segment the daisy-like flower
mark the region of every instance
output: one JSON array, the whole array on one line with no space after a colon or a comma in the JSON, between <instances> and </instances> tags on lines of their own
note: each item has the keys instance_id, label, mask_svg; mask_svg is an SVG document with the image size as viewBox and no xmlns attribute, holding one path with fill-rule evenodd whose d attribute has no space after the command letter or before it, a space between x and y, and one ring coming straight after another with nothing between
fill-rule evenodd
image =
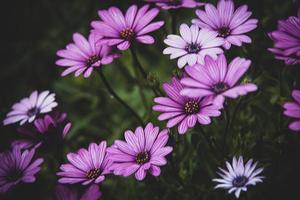
<instances>
[{"instance_id":1,"label":"daisy-like flower","mask_svg":"<svg viewBox=\"0 0 300 200\"><path fill-rule=\"evenodd\" d=\"M185 24L180 24L180 36L171 34L166 37L168 38L164 40L165 45L166 44L170 46L163 50L163 54L170 54L170 59L179 58L177 64L179 68L183 68L186 64L193 65L197 63L202 65L204 62L204 56L209 55L214 58L217 58L217 55L223 53L223 50L219 47L224 44L224 40L222 38L218 37L216 32L211 31L207 29L200 29L195 24L190 27Z\"/></svg>"},{"instance_id":2,"label":"daisy-like flower","mask_svg":"<svg viewBox=\"0 0 300 200\"><path fill-rule=\"evenodd\" d=\"M241 191L247 191L247 186L254 185L259 182L262 182L263 176L259 176L259 175L263 170L263 168L260 168L256 169L257 163L256 161L254 164L252 159L251 159L245 164L241 155L238 160L234 157L231 164L227 161L226 164L227 170L220 168L220 172L218 173L221 178L219 178L213 179L213 181L218 183L215 187L215 189L220 188L227 189L229 194L230 193L234 192L236 198L239 198Z\"/></svg>"},{"instance_id":3,"label":"daisy-like flower","mask_svg":"<svg viewBox=\"0 0 300 200\"><path fill-rule=\"evenodd\" d=\"M14 186L22 182L26 183L30 183L35 182L36 179L34 175L40 171L40 166L43 161L43 158L33 159L35 153L35 149L22 151L17 145L12 150L0 154L0 193L5 193Z\"/></svg>"},{"instance_id":4,"label":"daisy-like flower","mask_svg":"<svg viewBox=\"0 0 300 200\"><path fill-rule=\"evenodd\" d=\"M64 76L74 72L76 77L82 74L86 79L90 76L94 69L94 68L98 68L104 65L110 64L114 59L118 57L118 54L112 53L111 48L103 44L101 45L97 43L101 38L100 36L91 33L88 38L88 40L83 36L79 33L73 33L73 39L74 43L68 44L65 49L57 51L57 55L62 58L56 61L56 65L66 68L61 75Z\"/></svg>"},{"instance_id":5,"label":"daisy-like flower","mask_svg":"<svg viewBox=\"0 0 300 200\"><path fill-rule=\"evenodd\" d=\"M201 3L194 0L143 0L150 3L156 3L156 5L162 9L167 10L171 9L188 8L193 8L205 5L205 3Z\"/></svg>"},{"instance_id":6,"label":"daisy-like flower","mask_svg":"<svg viewBox=\"0 0 300 200\"><path fill-rule=\"evenodd\" d=\"M102 21L94 21L90 24L93 28L92 32L104 37L103 38L100 43L106 43L110 46L116 45L119 50L124 50L128 49L131 45L131 43L135 41L146 44L150 44L154 43L154 38L148 34L160 28L164 23L163 21L153 22L151 21L159 14L159 9L155 8L149 10L149 5L145 5L139 9L136 5L132 5L127 11L125 15L116 7L111 7L107 10L101 10L97 12Z\"/></svg>"},{"instance_id":7,"label":"daisy-like flower","mask_svg":"<svg viewBox=\"0 0 300 200\"><path fill-rule=\"evenodd\" d=\"M279 20L278 25L278 30L272 32L268 34L270 38L274 41L274 48L269 48L269 52L270 51L275 54L275 58L281 60L285 61L286 66L287 65L293 65L300 64L300 11L300 7L298 10L298 16L296 17L292 16L290 17L286 20Z\"/></svg>"},{"instance_id":8,"label":"daisy-like flower","mask_svg":"<svg viewBox=\"0 0 300 200\"><path fill-rule=\"evenodd\" d=\"M294 101L292 102L286 102L283 106L285 110L284 113L286 116L299 119L298 121L293 122L289 124L289 128L294 131L300 131L300 90L293 90L292 95L294 99Z\"/></svg>"},{"instance_id":9,"label":"daisy-like flower","mask_svg":"<svg viewBox=\"0 0 300 200\"><path fill-rule=\"evenodd\" d=\"M70 122L66 121L67 113L54 112L46 115L44 117L36 119L33 124L28 125L20 128L17 130L27 138L19 140L17 140L11 144L14 145L18 145L24 148L38 147L42 145L50 148L59 147L62 145L63 140L69 132L72 126Z\"/></svg>"},{"instance_id":10,"label":"daisy-like flower","mask_svg":"<svg viewBox=\"0 0 300 200\"><path fill-rule=\"evenodd\" d=\"M6 118L3 122L4 125L12 124L18 122L22 125L28 121L29 123L33 122L36 118L37 115L50 112L55 107L58 105L55 101L55 94L53 93L50 94L49 91L44 91L40 93L37 92L37 91L33 91L29 97L23 98L20 102L16 103L12 106L12 111L11 111L7 114Z\"/></svg>"},{"instance_id":11,"label":"daisy-like flower","mask_svg":"<svg viewBox=\"0 0 300 200\"><path fill-rule=\"evenodd\" d=\"M153 106L153 110L161 113L158 118L160 121L168 120L167 127L171 128L178 125L178 130L179 134L184 134L190 128L194 127L197 122L203 125L206 125L211 123L210 117L218 117L221 113L218 107L212 104L212 98L208 97L202 98L190 98L180 95L180 91L184 88L180 82L177 78L173 77L171 83L166 83L162 86L168 97L157 97L153 100L157 105Z\"/></svg>"},{"instance_id":12,"label":"daisy-like flower","mask_svg":"<svg viewBox=\"0 0 300 200\"><path fill-rule=\"evenodd\" d=\"M68 153L67 158L70 164L64 164L60 166L61 171L56 174L61 177L58 181L63 184L67 183L69 184L82 183L82 185L87 185L93 182L98 184L104 181L105 175L109 173L109 169L110 163L106 155L106 147L107 145L105 141L103 141L98 145L92 142L89 146L88 150L83 148L79 149L77 153Z\"/></svg>"},{"instance_id":13,"label":"daisy-like flower","mask_svg":"<svg viewBox=\"0 0 300 200\"><path fill-rule=\"evenodd\" d=\"M95 184L93 184L87 188L84 192L80 198L79 199L79 195L77 191L72 189L65 185L57 185L55 190L55 194L56 200L97 200L101 197L101 193L99 189L99 186Z\"/></svg>"},{"instance_id":14,"label":"daisy-like flower","mask_svg":"<svg viewBox=\"0 0 300 200\"><path fill-rule=\"evenodd\" d=\"M225 49L229 49L233 45L240 46L244 43L251 43L252 41L250 37L244 34L253 30L257 27L258 19L249 19L253 12L247 11L248 7L247 5L240 6L234 11L234 4L232 0L219 0L217 7L209 3L205 4L205 11L201 10L197 10L196 13L199 19L193 19L192 23L197 25L201 28L206 28L216 32L218 36L224 38L225 42L223 46Z\"/></svg>"},{"instance_id":15,"label":"daisy-like flower","mask_svg":"<svg viewBox=\"0 0 300 200\"><path fill-rule=\"evenodd\" d=\"M205 57L205 61L204 65L199 65L189 66L185 67L185 71L188 76L183 78L180 82L184 85L184 89L179 94L193 98L196 98L213 95L214 99L214 104L222 107L225 97L231 98L235 98L257 90L257 86L252 83L244 83L238 84L238 80L244 75L250 66L251 61L243 58L237 57L228 65L226 59L224 55L220 55L216 60L208 56Z\"/></svg>"},{"instance_id":16,"label":"daisy-like flower","mask_svg":"<svg viewBox=\"0 0 300 200\"><path fill-rule=\"evenodd\" d=\"M150 172L154 176L159 176L161 172L160 166L166 165L167 161L166 162L165 156L169 154L173 150L171 146L166 146L169 137L167 128L161 131L160 132L159 127L154 127L152 123L148 123L144 130L142 127L136 128L135 133L129 130L125 131L125 141L115 140L114 145L107 150L110 159L113 163L110 168L115 175L121 175L126 177L131 175L135 173L136 179L142 181L146 176L146 172Z\"/></svg>"}]
</instances>

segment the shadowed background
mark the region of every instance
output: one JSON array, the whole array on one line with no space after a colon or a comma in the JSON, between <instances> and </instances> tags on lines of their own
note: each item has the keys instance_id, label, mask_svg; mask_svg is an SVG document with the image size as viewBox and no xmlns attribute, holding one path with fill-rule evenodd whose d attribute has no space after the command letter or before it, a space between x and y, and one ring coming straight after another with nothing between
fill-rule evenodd
<instances>
[{"instance_id":1,"label":"shadowed background","mask_svg":"<svg viewBox=\"0 0 300 200\"><path fill-rule=\"evenodd\" d=\"M282 115L282 103L290 98L292 88L300 89L299 67L284 67L283 62L275 60L266 49L273 46L266 33L276 29L278 19L284 19L297 13L297 3L290 0L235 0L236 5L248 4L254 18L260 19L258 28L251 32L252 44L232 48L225 54L231 59L237 56L246 57L252 60L251 68L245 77L259 85L259 92L229 102L230 113L235 116L229 131L228 147L225 153L211 150L198 130L192 130L183 136L171 136L176 139L173 155L168 158L169 164L162 168L162 175L157 178L148 176L144 182L139 182L132 178L115 177L110 174L100 189L103 194L103 199L160 200L175 199L194 200L234 199L231 195L225 195L225 191L213 189L214 185L211 180L216 174L217 166L224 166L224 161L235 155L240 155L257 160L266 168L263 174L266 178L264 183L249 188L248 194L242 194L240 199L275 200L300 198L299 184L300 176L300 138L299 133L290 132L287 128L289 120ZM68 137L64 149L65 153L87 146L91 142L106 140L110 144L117 138L123 138L124 129L133 129L140 124L106 91L97 73L86 79L82 77L76 78L72 75L60 78L61 68L55 65L56 51L65 47L71 41L73 32L79 32L87 36L91 20L98 19L97 10L114 5L126 10L133 3L142 4L142 1L116 0L27 0L25 1L7 1L1 12L1 36L0 101L0 116L1 122L12 105L35 90L49 90L56 93L59 110L67 112L73 127ZM153 95L150 89L145 91L146 103L142 100L137 85L138 81L135 77L130 51L122 52L122 57L111 64L103 67L104 73L116 92L134 108L145 121L151 121L163 128L166 123L156 121L157 113L151 111ZM149 72L152 79L158 79L161 83L168 81L177 68L176 62L161 54L165 47L163 40L171 30L170 17L168 11L162 11L158 17L166 21L165 26L154 34L157 42L153 45L137 45L138 56L145 69ZM27 199L46 199L47 195L52 193L57 180L55 175L60 164L53 155L48 155L35 184L21 185L13 190L7 198L16 199L23 197ZM21 136L16 131L16 125L4 126L0 125L0 150L3 151L9 147L11 141ZM221 142L226 120L223 115L215 120L210 126L204 127L206 134L214 140ZM177 26L181 23L190 24L191 19L196 17L193 9L177 10Z\"/></svg>"}]
</instances>

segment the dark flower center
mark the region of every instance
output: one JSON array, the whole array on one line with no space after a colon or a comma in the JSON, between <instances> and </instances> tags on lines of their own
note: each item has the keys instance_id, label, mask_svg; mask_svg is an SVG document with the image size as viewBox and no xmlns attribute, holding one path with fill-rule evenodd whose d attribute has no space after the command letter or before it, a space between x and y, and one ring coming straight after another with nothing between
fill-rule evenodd
<instances>
[{"instance_id":1,"label":"dark flower center","mask_svg":"<svg viewBox=\"0 0 300 200\"><path fill-rule=\"evenodd\" d=\"M15 169L11 170L10 170L7 175L6 178L7 181L12 182L16 181L20 178L22 177L23 173L22 171Z\"/></svg>"},{"instance_id":2,"label":"dark flower center","mask_svg":"<svg viewBox=\"0 0 300 200\"><path fill-rule=\"evenodd\" d=\"M185 49L188 53L197 53L201 50L201 46L199 44L191 43L193 44L188 44Z\"/></svg>"},{"instance_id":3,"label":"dark flower center","mask_svg":"<svg viewBox=\"0 0 300 200\"><path fill-rule=\"evenodd\" d=\"M194 100L190 100L192 101L188 101L184 106L184 110L186 114L195 114L199 112L200 111L200 107L198 102Z\"/></svg>"},{"instance_id":4,"label":"dark flower center","mask_svg":"<svg viewBox=\"0 0 300 200\"><path fill-rule=\"evenodd\" d=\"M226 36L230 35L231 31L230 28L226 27L222 27L217 30L219 34L220 37L228 37Z\"/></svg>"},{"instance_id":5,"label":"dark flower center","mask_svg":"<svg viewBox=\"0 0 300 200\"><path fill-rule=\"evenodd\" d=\"M246 186L244 185L248 182L248 178L244 176L240 176L236 177L232 182L232 185L235 187L241 187Z\"/></svg>"},{"instance_id":6,"label":"dark flower center","mask_svg":"<svg viewBox=\"0 0 300 200\"><path fill-rule=\"evenodd\" d=\"M86 64L88 67L92 66L92 65L100 60L99 56L95 55L91 56L86 62Z\"/></svg>"},{"instance_id":7,"label":"dark flower center","mask_svg":"<svg viewBox=\"0 0 300 200\"><path fill-rule=\"evenodd\" d=\"M141 152L137 155L136 159L136 163L139 164L143 164L149 161L150 159L149 154L146 152Z\"/></svg>"},{"instance_id":8,"label":"dark flower center","mask_svg":"<svg viewBox=\"0 0 300 200\"><path fill-rule=\"evenodd\" d=\"M134 32L131 28L125 28L127 29L123 29L120 33L121 38L128 40L131 40L135 33Z\"/></svg>"},{"instance_id":9,"label":"dark flower center","mask_svg":"<svg viewBox=\"0 0 300 200\"><path fill-rule=\"evenodd\" d=\"M90 170L88 173L87 171L86 177L90 179L93 179L98 177L101 173L100 169L94 169Z\"/></svg>"},{"instance_id":10,"label":"dark flower center","mask_svg":"<svg viewBox=\"0 0 300 200\"><path fill-rule=\"evenodd\" d=\"M212 89L214 92L214 93L218 94L223 92L227 90L229 88L227 84L222 82L218 82L220 83L215 84Z\"/></svg>"},{"instance_id":11,"label":"dark flower center","mask_svg":"<svg viewBox=\"0 0 300 200\"><path fill-rule=\"evenodd\" d=\"M32 108L27 111L27 115L30 117L31 117L39 113L40 111L40 109L36 107L34 107Z\"/></svg>"}]
</instances>

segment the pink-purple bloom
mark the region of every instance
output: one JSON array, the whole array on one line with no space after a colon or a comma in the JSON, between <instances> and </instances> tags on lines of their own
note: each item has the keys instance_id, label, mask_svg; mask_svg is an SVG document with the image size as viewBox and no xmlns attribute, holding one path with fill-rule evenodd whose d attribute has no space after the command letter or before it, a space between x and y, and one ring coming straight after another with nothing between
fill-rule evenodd
<instances>
[{"instance_id":1,"label":"pink-purple bloom","mask_svg":"<svg viewBox=\"0 0 300 200\"><path fill-rule=\"evenodd\" d=\"M115 175L121 175L126 177L135 174L136 179L141 181L146 177L146 173L149 172L154 176L159 176L161 172L160 167L167 164L167 159L166 161L165 156L172 152L173 148L169 146L166 146L169 137L167 128L161 131L160 132L159 127L154 127L152 123L148 123L144 130L141 126L136 128L135 133L130 130L125 131L125 141L117 140L116 139L112 147L108 148L108 152L109 158L113 163L110 168Z\"/></svg>"},{"instance_id":2,"label":"pink-purple bloom","mask_svg":"<svg viewBox=\"0 0 300 200\"><path fill-rule=\"evenodd\" d=\"M150 3L156 3L156 5L162 9L167 10L171 9L188 8L193 8L205 5L205 3L201 3L194 0L143 0Z\"/></svg>"},{"instance_id":3,"label":"pink-purple bloom","mask_svg":"<svg viewBox=\"0 0 300 200\"><path fill-rule=\"evenodd\" d=\"M166 44L170 46L163 50L163 54L170 54L170 59L178 58L177 64L180 69L187 65L193 65L197 63L202 65L204 62L204 58L207 54L214 58L217 58L217 55L223 53L223 51L220 47L224 44L223 38L219 37L217 33L206 29L200 29L195 24L190 27L185 24L180 24L180 36L171 34L166 37L168 38L164 40L165 45Z\"/></svg>"},{"instance_id":4,"label":"pink-purple bloom","mask_svg":"<svg viewBox=\"0 0 300 200\"><path fill-rule=\"evenodd\" d=\"M40 170L40 166L43 161L43 158L34 159L35 149L28 150L22 151L20 147L16 146L7 152L1 153L0 154L0 193L4 193L11 189L14 186L22 182L26 183L30 183L35 182L36 178L35 176Z\"/></svg>"},{"instance_id":5,"label":"pink-purple bloom","mask_svg":"<svg viewBox=\"0 0 300 200\"><path fill-rule=\"evenodd\" d=\"M55 101L55 94L48 91L44 91L40 93L37 92L37 91L33 91L29 97L23 98L20 102L16 103L12 106L12 111L11 111L7 114L6 118L3 122L4 125L12 124L18 122L22 125L28 122L30 123L34 121L39 114L43 114L52 111L52 109L58 105Z\"/></svg>"},{"instance_id":6,"label":"pink-purple bloom","mask_svg":"<svg viewBox=\"0 0 300 200\"><path fill-rule=\"evenodd\" d=\"M180 80L174 77L170 83L166 83L162 86L168 97L157 97L153 100L157 105L153 106L153 110L161 113L158 117L159 121L168 120L167 127L171 128L178 125L178 130L179 134L184 134L190 128L194 127L197 122L202 125L206 125L211 123L210 117L218 117L221 113L218 107L212 104L212 98L208 97L190 98L180 95L180 91L183 89L183 85L180 82Z\"/></svg>"},{"instance_id":7,"label":"pink-purple bloom","mask_svg":"<svg viewBox=\"0 0 300 200\"><path fill-rule=\"evenodd\" d=\"M225 42L223 46L225 49L229 49L233 45L240 46L244 43L250 43L252 42L251 38L244 34L253 30L257 27L258 19L249 19L253 12L247 11L249 6L245 5L238 7L235 11L234 4L232 0L219 0L217 7L209 3L205 3L205 11L201 10L196 10L197 19L193 19L192 23L199 26L201 28L206 28L210 30L215 31L219 37L225 38Z\"/></svg>"},{"instance_id":8,"label":"pink-purple bloom","mask_svg":"<svg viewBox=\"0 0 300 200\"><path fill-rule=\"evenodd\" d=\"M286 20L279 20L278 23L278 29L268 34L271 39L272 39L274 43L274 47L273 48L269 48L269 52L270 51L275 54L275 58L281 60L285 61L286 66L287 65L293 65L300 64L300 7L298 10L298 15L297 17L293 16L290 17Z\"/></svg>"},{"instance_id":9,"label":"pink-purple bloom","mask_svg":"<svg viewBox=\"0 0 300 200\"><path fill-rule=\"evenodd\" d=\"M218 172L218 175L222 178L217 178L213 179L213 181L218 183L215 187L215 189L220 188L227 189L229 194L234 192L236 198L239 198L240 194L242 191L246 192L247 190L247 186L253 185L253 186L262 181L264 177L259 175L263 170L263 168L260 168L256 169L258 163L257 162L253 163L253 159L248 160L248 162L244 164L243 158L241 155L238 159L238 160L234 157L231 164L228 162L226 162L226 170L219 168L220 172Z\"/></svg>"},{"instance_id":10,"label":"pink-purple bloom","mask_svg":"<svg viewBox=\"0 0 300 200\"><path fill-rule=\"evenodd\" d=\"M80 195L76 190L72 189L68 186L64 185L57 185L55 189L55 199L58 200L99 200L99 199L101 196L102 195L99 189L99 186L95 184L92 184L87 188L81 196Z\"/></svg>"},{"instance_id":11,"label":"pink-purple bloom","mask_svg":"<svg viewBox=\"0 0 300 200\"><path fill-rule=\"evenodd\" d=\"M284 111L284 115L288 116L289 117L295 118L298 120L289 124L289 128L294 131L300 131L300 90L293 90L292 94L294 101L292 102L286 102L283 106L285 110Z\"/></svg>"},{"instance_id":12,"label":"pink-purple bloom","mask_svg":"<svg viewBox=\"0 0 300 200\"><path fill-rule=\"evenodd\" d=\"M60 167L61 172L58 172L57 175L61 177L58 181L63 184L67 183L68 184L82 183L82 185L87 185L93 182L97 184L103 182L105 178L105 175L110 173L109 169L110 163L106 155L106 149L107 145L105 141L103 141L98 145L92 142L89 146L88 149L80 148L77 153L68 153L67 158L70 163L66 164L62 164Z\"/></svg>"},{"instance_id":13,"label":"pink-purple bloom","mask_svg":"<svg viewBox=\"0 0 300 200\"><path fill-rule=\"evenodd\" d=\"M57 55L62 58L56 61L57 65L65 68L61 75L64 76L74 72L76 77L82 74L85 78L89 77L95 68L99 68L104 65L110 64L114 59L118 57L117 53L113 53L111 48L104 44L100 44L96 43L102 38L96 34L90 34L87 40L84 36L79 33L73 33L73 39L74 43L68 44L65 49L57 51Z\"/></svg>"},{"instance_id":14,"label":"pink-purple bloom","mask_svg":"<svg viewBox=\"0 0 300 200\"><path fill-rule=\"evenodd\" d=\"M146 44L153 44L155 40L149 33L154 31L160 28L164 23L163 21L153 22L151 21L159 14L159 9L155 8L149 9L149 4L139 8L135 5L132 5L127 11L125 16L118 7L111 7L107 10L101 10L97 12L102 21L94 21L90 24L93 28L92 32L103 37L99 43L106 43L110 46L114 46L116 45L119 50L124 50L128 49L131 45L135 41Z\"/></svg>"},{"instance_id":15,"label":"pink-purple bloom","mask_svg":"<svg viewBox=\"0 0 300 200\"><path fill-rule=\"evenodd\" d=\"M46 146L51 148L56 146L61 145L63 140L69 132L72 126L70 122L66 121L67 113L61 113L56 111L35 120L33 124L29 124L26 126L21 127L17 129L25 138L16 141L11 144L14 145L18 145L23 148L38 147L42 145L46 145Z\"/></svg>"},{"instance_id":16,"label":"pink-purple bloom","mask_svg":"<svg viewBox=\"0 0 300 200\"><path fill-rule=\"evenodd\" d=\"M237 57L227 66L227 61L224 55L220 55L216 60L208 56L205 57L205 61L204 65L199 65L189 66L185 67L185 71L188 76L181 79L181 83L184 85L184 89L179 93L182 95L187 96L192 98L196 98L208 96L212 95L214 98L214 104L222 107L225 97L231 98L235 98L257 90L257 86L252 83L244 83L238 84L239 79L246 73L250 66L251 61L243 58Z\"/></svg>"}]
</instances>

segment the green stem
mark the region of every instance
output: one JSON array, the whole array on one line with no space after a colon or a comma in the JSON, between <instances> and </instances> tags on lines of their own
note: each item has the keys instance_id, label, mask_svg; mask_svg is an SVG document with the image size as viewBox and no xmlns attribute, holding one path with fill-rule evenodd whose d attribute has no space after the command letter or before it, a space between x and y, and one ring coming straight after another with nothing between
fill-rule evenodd
<instances>
[{"instance_id":1,"label":"green stem","mask_svg":"<svg viewBox=\"0 0 300 200\"><path fill-rule=\"evenodd\" d=\"M143 125L144 125L144 123L142 119L140 117L126 102L120 98L112 88L109 83L106 79L101 69L96 71L98 72L98 73L104 84L111 95L121 104L132 114L133 114L138 121Z\"/></svg>"},{"instance_id":2,"label":"green stem","mask_svg":"<svg viewBox=\"0 0 300 200\"><path fill-rule=\"evenodd\" d=\"M176 12L172 11L170 11L171 19L171 32L172 34L176 34L177 26L177 17Z\"/></svg>"},{"instance_id":3,"label":"green stem","mask_svg":"<svg viewBox=\"0 0 300 200\"><path fill-rule=\"evenodd\" d=\"M225 154L225 150L227 137L230 123L230 114L227 106L225 103L224 110L226 119L226 123L225 130L223 135L223 139L222 146L223 154Z\"/></svg>"}]
</instances>

